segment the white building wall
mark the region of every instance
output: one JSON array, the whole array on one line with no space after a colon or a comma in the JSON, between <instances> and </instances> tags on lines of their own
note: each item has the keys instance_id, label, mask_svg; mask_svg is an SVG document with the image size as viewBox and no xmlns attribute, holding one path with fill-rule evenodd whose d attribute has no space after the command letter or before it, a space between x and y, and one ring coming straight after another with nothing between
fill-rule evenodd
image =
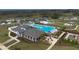
<instances>
[{"instance_id":1,"label":"white building wall","mask_svg":"<svg viewBox=\"0 0 79 59\"><path fill-rule=\"evenodd\" d=\"M24 36L25 38L32 41L37 41L35 40L34 40L33 36L31 39L30 35L28 38L28 36Z\"/></svg>"}]
</instances>

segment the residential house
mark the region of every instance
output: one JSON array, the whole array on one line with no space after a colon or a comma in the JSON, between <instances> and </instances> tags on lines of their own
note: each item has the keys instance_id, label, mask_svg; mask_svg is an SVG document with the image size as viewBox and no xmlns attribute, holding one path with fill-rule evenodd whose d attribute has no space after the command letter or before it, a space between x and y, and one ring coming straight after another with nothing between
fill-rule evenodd
<instances>
[{"instance_id":1,"label":"residential house","mask_svg":"<svg viewBox=\"0 0 79 59\"><path fill-rule=\"evenodd\" d=\"M73 40L78 42L79 44L79 34L69 33L68 32L65 38L67 40L73 41Z\"/></svg>"}]
</instances>

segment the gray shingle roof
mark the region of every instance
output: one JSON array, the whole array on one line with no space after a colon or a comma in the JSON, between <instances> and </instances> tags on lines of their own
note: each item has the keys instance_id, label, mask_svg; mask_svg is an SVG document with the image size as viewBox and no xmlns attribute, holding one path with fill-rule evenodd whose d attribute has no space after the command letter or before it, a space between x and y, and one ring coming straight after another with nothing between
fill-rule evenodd
<instances>
[{"instance_id":1,"label":"gray shingle roof","mask_svg":"<svg viewBox=\"0 0 79 59\"><path fill-rule=\"evenodd\" d=\"M21 25L23 26L19 26L17 27L12 29L13 31L18 32L21 34L30 36L31 37L38 38L42 35L41 34L45 33L37 29L27 25Z\"/></svg>"}]
</instances>

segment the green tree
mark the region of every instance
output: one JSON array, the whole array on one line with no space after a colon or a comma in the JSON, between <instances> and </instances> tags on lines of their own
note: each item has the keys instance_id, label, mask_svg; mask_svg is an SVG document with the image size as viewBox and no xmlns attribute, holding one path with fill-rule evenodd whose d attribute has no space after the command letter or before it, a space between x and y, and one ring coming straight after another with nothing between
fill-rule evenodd
<instances>
[{"instance_id":1,"label":"green tree","mask_svg":"<svg viewBox=\"0 0 79 59\"><path fill-rule=\"evenodd\" d=\"M51 18L56 19L58 19L61 15L62 14L54 13L51 17Z\"/></svg>"},{"instance_id":2,"label":"green tree","mask_svg":"<svg viewBox=\"0 0 79 59\"><path fill-rule=\"evenodd\" d=\"M62 28L59 30L63 31L67 28L64 26L59 26Z\"/></svg>"}]
</instances>

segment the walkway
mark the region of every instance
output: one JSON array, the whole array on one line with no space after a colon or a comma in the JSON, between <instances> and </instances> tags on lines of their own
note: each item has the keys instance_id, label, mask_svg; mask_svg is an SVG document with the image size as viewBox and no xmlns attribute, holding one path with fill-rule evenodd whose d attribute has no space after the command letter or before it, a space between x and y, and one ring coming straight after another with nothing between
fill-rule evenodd
<instances>
[{"instance_id":1,"label":"walkway","mask_svg":"<svg viewBox=\"0 0 79 59\"><path fill-rule=\"evenodd\" d=\"M17 36L15 37L10 36L10 31L8 35L11 39L10 39L6 41L1 44L0 43L0 47L2 50L6 49L6 50L12 46L20 42L21 41L17 39ZM3 45L9 44L10 43L11 43L10 45L6 46ZM16 41L12 43L11 42L14 41L14 40Z\"/></svg>"},{"instance_id":2,"label":"walkway","mask_svg":"<svg viewBox=\"0 0 79 59\"><path fill-rule=\"evenodd\" d=\"M65 33L64 31L62 34L61 32L61 34L58 38L58 39L52 37L53 40L52 43L46 50L50 50L56 43Z\"/></svg>"},{"instance_id":3,"label":"walkway","mask_svg":"<svg viewBox=\"0 0 79 59\"><path fill-rule=\"evenodd\" d=\"M0 49L3 50L10 50L2 44L0 42Z\"/></svg>"},{"instance_id":4,"label":"walkway","mask_svg":"<svg viewBox=\"0 0 79 59\"><path fill-rule=\"evenodd\" d=\"M15 42L11 43L10 45L6 46L7 48L10 48L12 46L20 42L20 40L17 39L17 36L15 37L10 36L10 31L8 35L11 39L8 40L2 43L2 45L6 45L6 44L9 44L11 42L15 40ZM5 47L5 46L4 47Z\"/></svg>"},{"instance_id":5,"label":"walkway","mask_svg":"<svg viewBox=\"0 0 79 59\"><path fill-rule=\"evenodd\" d=\"M46 50L50 50L55 44L57 41L58 40L52 37L53 40L52 43Z\"/></svg>"}]
</instances>

